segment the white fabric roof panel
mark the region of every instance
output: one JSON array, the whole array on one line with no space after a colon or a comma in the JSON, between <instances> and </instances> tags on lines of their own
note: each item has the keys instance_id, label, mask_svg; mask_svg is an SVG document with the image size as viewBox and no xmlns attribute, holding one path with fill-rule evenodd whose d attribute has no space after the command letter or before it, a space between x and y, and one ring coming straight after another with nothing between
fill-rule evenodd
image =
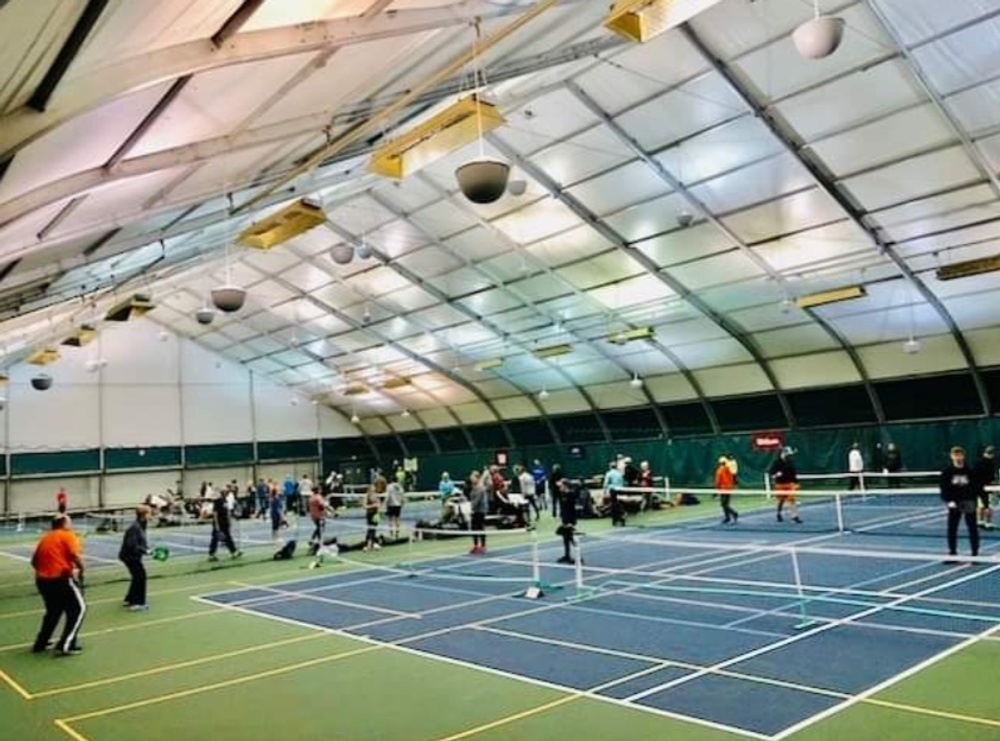
<instances>
[{"instance_id":1,"label":"white fabric roof panel","mask_svg":"<svg viewBox=\"0 0 1000 741\"><path fill-rule=\"evenodd\" d=\"M457 192L453 170L480 150L472 143L398 183L368 173L366 151L472 91L468 67L438 90L380 120L384 106L469 48L473 33L454 18L472 8L452 0L398 0L368 22L390 35L365 41L365 21L354 22L350 43L337 50L262 47L231 65L223 58L250 38L281 43L316 29L289 23L357 16L371 0L267 1L214 59L203 54L207 42L239 4L233 0L207 7L187 0L132 4L112 0L51 100L52 113L0 120L0 152L9 145L14 158L0 172L0 230L9 262L0 291L0 323L21 344L79 318L79 290L106 290L126 276L117 294L149 287L159 305L150 318L308 395L330 390L335 374L318 357L363 381L372 370L414 378L412 387L329 401L344 413L387 414L403 429L399 411L465 405L464 424L485 422L483 399L506 399L501 414L522 418L538 411L527 396L546 386L554 414L588 409L573 384L588 389L603 409L646 403L628 377L637 372L657 400L689 400L696 394L669 356L696 375L710 396L769 391L766 373L721 323L744 333L788 389L858 382L858 370L837 339L789 300L811 292L863 283L869 296L814 312L857 348L866 371L878 379L967 367L949 327L975 334L980 364L996 363L981 340L997 325L991 309L1000 281L992 274L939 284L933 273L942 264L995 255L1000 247L1000 190L983 173L1000 164L995 98L996 0L975 0L952 7L926 1L824 2L824 9L847 19L844 45L827 60L802 62L788 36L810 13L809 2L722 0L688 25L641 46L614 41L600 26L607 7L580 1L557 8L485 55L486 98L496 101L507 122L490 135L524 157L511 170L526 192L477 207ZM33 90L68 29L64 11L44 2L4 6L0 34L0 106ZM225 246L241 229L304 196L324 205L330 222L266 253ZM191 315L228 276L249 291L246 309L203 328ZM368 118L374 122L355 149L328 157L320 172L294 172L301 159ZM574 83L666 169L667 179L645 164L565 82ZM138 137L137 128L174 82L182 58L193 59L188 83ZM866 232L872 227L941 302L929 302ZM488 31L500 28L529 6L489 6L472 0ZM365 242L380 256L336 266L329 247ZM608 332L655 325L656 343L608 344ZM892 33L909 42L931 88L919 85L910 60L894 53ZM415 8L441 13L441 28L406 31ZM708 318L669 288L675 279L724 319ZM63 118L60 106L81 102L74 115L23 147L17 138ZM89 100L117 72L141 87ZM41 55L33 72L9 53L30 38ZM541 361L530 350L563 341L574 347L566 357ZM141 55L151 61L149 81L125 75ZM674 177L691 190L708 214L670 190ZM706 217L717 217L753 250L747 254ZM899 344L913 333L924 343L918 356L904 356ZM477 360L507 357L496 372L474 373ZM727 78L687 37L729 63ZM75 181L92 190L62 214ZM562 202L573 198L597 216L593 224ZM99 170L130 137L123 159L105 174ZM523 73L493 84L490 77L515 63ZM433 370L461 373L477 393ZM978 140L971 157L958 143L963 136ZM943 99L955 122L941 116L935 96ZM753 113L746 100L766 108L769 121ZM651 275L640 253L665 271ZM826 192L840 187L850 208ZM679 226L682 212L692 212L694 225ZM96 294L99 314L113 297ZM37 188L31 200L11 198Z\"/></svg>"}]
</instances>

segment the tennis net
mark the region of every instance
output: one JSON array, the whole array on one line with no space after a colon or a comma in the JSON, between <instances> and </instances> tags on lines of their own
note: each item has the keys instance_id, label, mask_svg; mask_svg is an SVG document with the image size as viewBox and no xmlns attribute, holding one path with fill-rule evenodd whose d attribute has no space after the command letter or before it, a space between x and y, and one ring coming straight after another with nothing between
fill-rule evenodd
<instances>
[{"instance_id":1,"label":"tennis net","mask_svg":"<svg viewBox=\"0 0 1000 741\"><path fill-rule=\"evenodd\" d=\"M730 505L740 513L735 527L748 530L775 531L796 530L800 532L828 533L835 532L865 535L907 536L941 538L945 531L947 512L936 487L921 487L890 489L815 488L812 482L807 480L793 493L795 510L787 500L779 514L779 492L741 488L727 491L711 489L689 489L677 490L693 495L703 504L714 504L721 495L730 495ZM721 518L707 517L694 526L709 529L733 526L723 524ZM982 526L981 538L994 541L1000 540L1000 530ZM996 507L998 488L989 486L988 490ZM801 522L793 521L796 513Z\"/></svg>"}]
</instances>

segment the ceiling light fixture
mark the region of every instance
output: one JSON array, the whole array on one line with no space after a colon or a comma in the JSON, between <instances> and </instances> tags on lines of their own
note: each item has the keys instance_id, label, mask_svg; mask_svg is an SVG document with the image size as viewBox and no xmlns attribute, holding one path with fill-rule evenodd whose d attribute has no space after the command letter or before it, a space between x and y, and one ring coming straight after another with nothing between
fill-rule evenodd
<instances>
[{"instance_id":1,"label":"ceiling light fixture","mask_svg":"<svg viewBox=\"0 0 1000 741\"><path fill-rule=\"evenodd\" d=\"M351 423L356 425L360 423L360 418L357 414L356 412L352 412L352 414L350 418Z\"/></svg>"},{"instance_id":2,"label":"ceiling light fixture","mask_svg":"<svg viewBox=\"0 0 1000 741\"><path fill-rule=\"evenodd\" d=\"M907 354L916 354L920 352L922 346L919 340L912 336L908 340L903 343L902 348L903 352Z\"/></svg>"},{"instance_id":3,"label":"ceiling light fixture","mask_svg":"<svg viewBox=\"0 0 1000 741\"><path fill-rule=\"evenodd\" d=\"M401 417L405 418L409 418L411 415L410 411L408 409L404 409L401 414Z\"/></svg>"},{"instance_id":4,"label":"ceiling light fixture","mask_svg":"<svg viewBox=\"0 0 1000 741\"><path fill-rule=\"evenodd\" d=\"M346 265L351 263L355 255L355 249L349 244L342 243L333 246L330 251L331 260L338 265Z\"/></svg>"},{"instance_id":5,"label":"ceiling light fixture","mask_svg":"<svg viewBox=\"0 0 1000 741\"><path fill-rule=\"evenodd\" d=\"M814 0L814 17L798 26L792 36L794 45L801 56L808 59L821 59L832 55L838 48L842 41L845 25L844 19L839 17L822 15L819 5L819 0Z\"/></svg>"},{"instance_id":6,"label":"ceiling light fixture","mask_svg":"<svg viewBox=\"0 0 1000 741\"><path fill-rule=\"evenodd\" d=\"M643 381L638 374L633 374L633 376L629 383L632 388L637 389L643 387Z\"/></svg>"},{"instance_id":7,"label":"ceiling light fixture","mask_svg":"<svg viewBox=\"0 0 1000 741\"><path fill-rule=\"evenodd\" d=\"M538 392L537 396L539 400L544 400L548 399L550 395L547 389L544 387Z\"/></svg>"},{"instance_id":8,"label":"ceiling light fixture","mask_svg":"<svg viewBox=\"0 0 1000 741\"><path fill-rule=\"evenodd\" d=\"M475 26L475 37L473 49L473 61L475 80L474 85L477 91L475 95L475 120L479 151L478 157L462 164L455 171L455 176L462 194L471 202L482 205L494 203L502 197L507 190L510 176L510 165L506 162L487 157L485 153L483 108L479 103L479 91L485 87L485 76L481 66L481 56L479 47L482 40L480 23L476 21Z\"/></svg>"}]
</instances>

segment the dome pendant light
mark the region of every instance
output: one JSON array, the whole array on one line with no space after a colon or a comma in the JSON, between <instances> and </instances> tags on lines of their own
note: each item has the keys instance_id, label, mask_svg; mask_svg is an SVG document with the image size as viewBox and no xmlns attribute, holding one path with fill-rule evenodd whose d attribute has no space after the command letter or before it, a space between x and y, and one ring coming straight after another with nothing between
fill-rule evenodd
<instances>
[{"instance_id":1,"label":"dome pendant light","mask_svg":"<svg viewBox=\"0 0 1000 741\"><path fill-rule=\"evenodd\" d=\"M510 164L486 156L484 146L482 117L477 93L476 119L478 131L479 156L459 166L455 171L455 176L462 194L471 202L482 205L494 203L506 193L510 175ZM479 44L481 40L481 28L478 22L474 25L476 34L473 49L473 59L476 89L481 89L484 85L484 77L480 64L480 55Z\"/></svg>"},{"instance_id":2,"label":"dome pendant light","mask_svg":"<svg viewBox=\"0 0 1000 741\"><path fill-rule=\"evenodd\" d=\"M230 248L229 241L227 236L225 251L226 273L226 283L221 286L211 289L211 296L213 304L221 311L227 313L233 313L240 310L244 305L247 294L244 289L233 284L231 275ZM228 197L231 211L233 206L231 193Z\"/></svg>"},{"instance_id":3,"label":"dome pendant light","mask_svg":"<svg viewBox=\"0 0 1000 741\"><path fill-rule=\"evenodd\" d=\"M814 17L798 26L793 33L793 41L797 50L802 57L809 59L821 59L829 56L837 50L843 38L845 23L843 18L832 16L822 15L819 6L819 0L814 0Z\"/></svg>"}]
</instances>

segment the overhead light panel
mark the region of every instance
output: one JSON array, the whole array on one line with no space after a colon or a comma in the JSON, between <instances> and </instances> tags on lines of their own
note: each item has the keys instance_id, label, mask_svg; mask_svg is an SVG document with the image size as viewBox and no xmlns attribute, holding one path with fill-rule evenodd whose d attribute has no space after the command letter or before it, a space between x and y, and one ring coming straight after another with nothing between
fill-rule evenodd
<instances>
[{"instance_id":1,"label":"overhead light panel","mask_svg":"<svg viewBox=\"0 0 1000 741\"><path fill-rule=\"evenodd\" d=\"M505 360L504 358L495 358L477 362L474 366L474 371L481 372L494 369L500 367L504 364Z\"/></svg>"},{"instance_id":2,"label":"overhead light panel","mask_svg":"<svg viewBox=\"0 0 1000 741\"><path fill-rule=\"evenodd\" d=\"M87 324L83 324L69 336L61 342L63 346L82 347L93 341L97 335L97 330L93 325Z\"/></svg>"},{"instance_id":3,"label":"overhead light panel","mask_svg":"<svg viewBox=\"0 0 1000 741\"><path fill-rule=\"evenodd\" d=\"M533 353L536 358L543 359L561 356L572 352L572 345L568 344L560 344L536 349Z\"/></svg>"},{"instance_id":4,"label":"overhead light panel","mask_svg":"<svg viewBox=\"0 0 1000 741\"><path fill-rule=\"evenodd\" d=\"M393 140L375 150L369 163L369 169L376 174L395 179L401 179L477 140L479 136L495 129L504 123L504 119L495 105L483 101L473 95L457 101L442 111Z\"/></svg>"},{"instance_id":5,"label":"overhead light panel","mask_svg":"<svg viewBox=\"0 0 1000 741\"><path fill-rule=\"evenodd\" d=\"M59 360L60 355L57 349L52 347L46 347L37 350L31 353L26 360L27 363L34 365L43 366L51 364Z\"/></svg>"},{"instance_id":6,"label":"overhead light panel","mask_svg":"<svg viewBox=\"0 0 1000 741\"><path fill-rule=\"evenodd\" d=\"M105 315L104 320L109 321L122 322L141 317L154 308L154 306L149 295L145 293L136 293L134 296L112 307Z\"/></svg>"},{"instance_id":7,"label":"overhead light panel","mask_svg":"<svg viewBox=\"0 0 1000 741\"><path fill-rule=\"evenodd\" d=\"M317 205L301 199L247 228L237 237L237 242L248 247L264 250L268 250L293 238L323 223L326 219L323 209Z\"/></svg>"},{"instance_id":8,"label":"overhead light panel","mask_svg":"<svg viewBox=\"0 0 1000 741\"><path fill-rule=\"evenodd\" d=\"M685 22L695 15L718 3L721 0L618 0L612 4L604 25L608 29L631 41L643 43Z\"/></svg>"},{"instance_id":9,"label":"overhead light panel","mask_svg":"<svg viewBox=\"0 0 1000 741\"><path fill-rule=\"evenodd\" d=\"M856 299L866 296L867 292L864 286L858 285L804 295L796 298L794 303L801 309L806 309L839 302Z\"/></svg>"},{"instance_id":10,"label":"overhead light panel","mask_svg":"<svg viewBox=\"0 0 1000 741\"><path fill-rule=\"evenodd\" d=\"M950 264L939 268L936 273L937 280L944 281L979 275L1000 270L1000 255L989 257Z\"/></svg>"},{"instance_id":11,"label":"overhead light panel","mask_svg":"<svg viewBox=\"0 0 1000 741\"><path fill-rule=\"evenodd\" d=\"M656 330L652 327L640 327L634 329L613 333L607 336L607 341L614 344L623 345L629 342L643 340L647 340L653 338Z\"/></svg>"}]
</instances>

